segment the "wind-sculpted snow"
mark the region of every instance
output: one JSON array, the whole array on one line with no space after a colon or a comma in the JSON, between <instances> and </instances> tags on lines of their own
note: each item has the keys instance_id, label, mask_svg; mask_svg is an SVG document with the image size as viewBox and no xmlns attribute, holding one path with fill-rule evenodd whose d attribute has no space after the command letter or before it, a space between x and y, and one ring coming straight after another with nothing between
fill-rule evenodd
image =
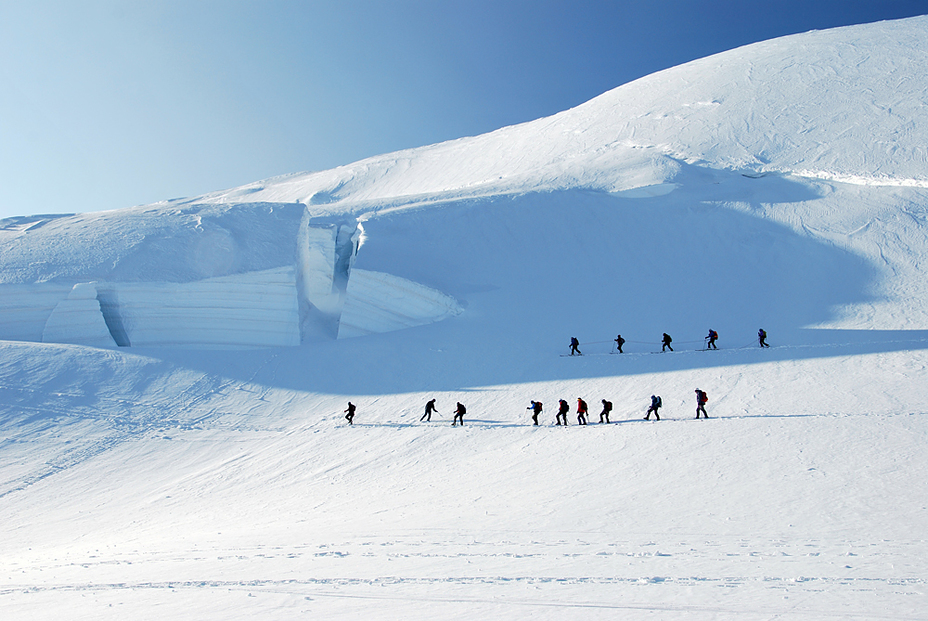
<instances>
[{"instance_id":1,"label":"wind-sculpted snow","mask_svg":"<svg viewBox=\"0 0 928 621\"><path fill-rule=\"evenodd\" d=\"M348 287L347 301L341 315L338 337L345 338L392 331L438 321L460 314L463 310L455 299L440 292L411 281L388 274L354 269Z\"/></svg>"},{"instance_id":2,"label":"wind-sculpted snow","mask_svg":"<svg viewBox=\"0 0 928 621\"><path fill-rule=\"evenodd\" d=\"M294 265L297 253L297 238L305 212L303 205L250 203L235 205L158 205L48 219L44 226L23 228L16 217L0 222L0 283L70 282L91 281L186 282Z\"/></svg>"},{"instance_id":3,"label":"wind-sculpted snow","mask_svg":"<svg viewBox=\"0 0 928 621\"><path fill-rule=\"evenodd\" d=\"M280 177L209 195L202 200L234 203L240 200L303 201L319 213L348 209L377 209L385 205L418 203L439 197L445 200L518 192L580 188L619 192L674 183L683 162L709 168L760 174L773 172L886 185L925 187L928 182L928 74L928 16L794 35L739 48L662 71L617 88L571 110L487 134L379 156L328 171Z\"/></svg>"}]
</instances>

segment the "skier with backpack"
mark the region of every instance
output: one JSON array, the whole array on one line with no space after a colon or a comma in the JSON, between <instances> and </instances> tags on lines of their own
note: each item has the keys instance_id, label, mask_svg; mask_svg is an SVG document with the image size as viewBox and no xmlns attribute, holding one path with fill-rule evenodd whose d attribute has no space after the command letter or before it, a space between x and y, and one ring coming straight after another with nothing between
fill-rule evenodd
<instances>
[{"instance_id":1,"label":"skier with backpack","mask_svg":"<svg viewBox=\"0 0 928 621\"><path fill-rule=\"evenodd\" d=\"M586 402L582 398L578 398L578 404L577 408L578 418L578 425L587 425L587 421L586 416L588 411L588 407Z\"/></svg>"},{"instance_id":2,"label":"skier with backpack","mask_svg":"<svg viewBox=\"0 0 928 621\"><path fill-rule=\"evenodd\" d=\"M420 419L421 423L424 419L426 422L430 422L432 412L437 413L439 412L435 406L435 399L431 399L431 400L427 402L424 415Z\"/></svg>"},{"instance_id":3,"label":"skier with backpack","mask_svg":"<svg viewBox=\"0 0 928 621\"><path fill-rule=\"evenodd\" d=\"M347 413L345 417L349 425L353 425L353 420L356 410L356 406L349 401L347 409L343 412Z\"/></svg>"},{"instance_id":4,"label":"skier with backpack","mask_svg":"<svg viewBox=\"0 0 928 621\"><path fill-rule=\"evenodd\" d=\"M532 415L533 425L537 426L539 424L538 419L539 414L542 412L542 403L535 401L531 401L531 405L526 409L532 410L533 414Z\"/></svg>"},{"instance_id":5,"label":"skier with backpack","mask_svg":"<svg viewBox=\"0 0 928 621\"><path fill-rule=\"evenodd\" d=\"M569 411L569 404L565 400L561 399L559 401L559 409L556 415L556 425L560 426L562 417L563 419L563 425L567 427L567 414Z\"/></svg>"},{"instance_id":6,"label":"skier with backpack","mask_svg":"<svg viewBox=\"0 0 928 621\"><path fill-rule=\"evenodd\" d=\"M609 423L609 415L613 408L613 404L609 401L605 399L602 399L603 409L600 415L600 423Z\"/></svg>"},{"instance_id":7,"label":"skier with backpack","mask_svg":"<svg viewBox=\"0 0 928 621\"><path fill-rule=\"evenodd\" d=\"M461 403L457 401L457 407L454 413L453 421L452 426L455 426L458 420L460 421L460 425L464 427L463 416L466 412L465 406Z\"/></svg>"},{"instance_id":8,"label":"skier with backpack","mask_svg":"<svg viewBox=\"0 0 928 621\"><path fill-rule=\"evenodd\" d=\"M672 352L674 351L671 345L672 339L669 334L663 332L662 343L662 352L668 349Z\"/></svg>"},{"instance_id":9,"label":"skier with backpack","mask_svg":"<svg viewBox=\"0 0 928 621\"><path fill-rule=\"evenodd\" d=\"M708 400L707 394L703 391L697 388L695 391L697 400L696 419L699 419L701 412L707 420L708 417L705 406Z\"/></svg>"},{"instance_id":10,"label":"skier with backpack","mask_svg":"<svg viewBox=\"0 0 928 621\"><path fill-rule=\"evenodd\" d=\"M624 345L626 341L621 335L622 334L618 334L616 340L615 338L615 342L617 346L618 353L623 353L623 345Z\"/></svg>"},{"instance_id":11,"label":"skier with backpack","mask_svg":"<svg viewBox=\"0 0 928 621\"><path fill-rule=\"evenodd\" d=\"M662 407L662 401L660 396L651 395L651 405L647 411L646 416L644 420L650 420L650 416L652 412L654 413L656 420L660 420L659 412L659 408Z\"/></svg>"},{"instance_id":12,"label":"skier with backpack","mask_svg":"<svg viewBox=\"0 0 928 621\"><path fill-rule=\"evenodd\" d=\"M570 356L576 355L582 355L579 349L579 340L575 337L571 337L570 344Z\"/></svg>"},{"instance_id":13,"label":"skier with backpack","mask_svg":"<svg viewBox=\"0 0 928 621\"><path fill-rule=\"evenodd\" d=\"M718 333L712 329L710 329L707 336L704 340L707 340L707 344L706 349L717 349L716 342L718 338Z\"/></svg>"},{"instance_id":14,"label":"skier with backpack","mask_svg":"<svg viewBox=\"0 0 928 621\"><path fill-rule=\"evenodd\" d=\"M761 348L770 347L766 342L767 334L765 330L762 328L758 330L758 336L759 344Z\"/></svg>"}]
</instances>

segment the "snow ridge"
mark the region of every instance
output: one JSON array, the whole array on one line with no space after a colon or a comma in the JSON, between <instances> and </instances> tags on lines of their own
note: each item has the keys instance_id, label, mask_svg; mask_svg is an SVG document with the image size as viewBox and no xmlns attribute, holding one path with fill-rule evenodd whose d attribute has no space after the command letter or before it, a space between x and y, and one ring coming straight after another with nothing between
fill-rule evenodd
<instances>
[{"instance_id":1,"label":"snow ridge","mask_svg":"<svg viewBox=\"0 0 928 621\"><path fill-rule=\"evenodd\" d=\"M928 16L795 35L750 45L668 69L619 87L573 109L545 118L482 135L379 156L324 172L290 175L207 195L197 200L232 204L244 196L276 201L302 201L323 212L406 197L441 195L447 200L499 194L579 188L606 191L623 191L673 182L682 162L713 169L794 174L815 170L832 179L882 179L886 182L924 185L928 180L928 152L924 132L928 119L921 68L928 62L928 46L924 38Z\"/></svg>"}]
</instances>

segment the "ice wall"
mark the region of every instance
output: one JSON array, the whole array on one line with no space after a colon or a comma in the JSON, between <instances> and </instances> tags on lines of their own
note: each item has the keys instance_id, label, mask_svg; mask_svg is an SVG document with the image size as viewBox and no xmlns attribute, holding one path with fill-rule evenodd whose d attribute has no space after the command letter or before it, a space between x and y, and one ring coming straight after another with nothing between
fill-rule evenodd
<instances>
[{"instance_id":1,"label":"ice wall","mask_svg":"<svg viewBox=\"0 0 928 621\"><path fill-rule=\"evenodd\" d=\"M464 310L455 299L439 291L412 281L389 274L359 269L353 269L348 286L347 297L341 316L338 338L347 338L392 331L436 322L460 314Z\"/></svg>"},{"instance_id":2,"label":"ice wall","mask_svg":"<svg viewBox=\"0 0 928 621\"><path fill-rule=\"evenodd\" d=\"M352 271L364 229L353 215L314 219L304 205L263 203L234 205L188 205L105 213L70 216L40 227L1 229L0 241L16 247L7 264L0 266L0 339L69 343L93 346L270 347L295 345L399 329L432 322L461 312L456 301L427 287L385 273ZM36 279L33 283L10 282L28 277ZM31 272L13 269L26 264Z\"/></svg>"},{"instance_id":3,"label":"ice wall","mask_svg":"<svg viewBox=\"0 0 928 621\"><path fill-rule=\"evenodd\" d=\"M0 286L0 339L79 344L100 347L129 346L260 347L298 345L300 341L299 313L294 267L275 269L185 283L155 282L79 283L74 285L46 284Z\"/></svg>"},{"instance_id":4,"label":"ice wall","mask_svg":"<svg viewBox=\"0 0 928 621\"><path fill-rule=\"evenodd\" d=\"M66 299L58 303L46 322L42 335L42 342L75 344L106 348L117 345L105 321L102 313L95 283L79 283L74 286Z\"/></svg>"},{"instance_id":5,"label":"ice wall","mask_svg":"<svg viewBox=\"0 0 928 621\"><path fill-rule=\"evenodd\" d=\"M32 284L0 284L0 339L42 342L46 323L57 305L67 298L73 286L71 283L36 283Z\"/></svg>"},{"instance_id":6,"label":"ice wall","mask_svg":"<svg viewBox=\"0 0 928 621\"><path fill-rule=\"evenodd\" d=\"M293 267L287 267L257 272L215 278L189 283L115 283L108 286L109 292L118 298L118 316L131 346L232 347L297 346L300 342L297 295Z\"/></svg>"},{"instance_id":7,"label":"ice wall","mask_svg":"<svg viewBox=\"0 0 928 621\"><path fill-rule=\"evenodd\" d=\"M307 216L301 228L298 249L297 280L300 303L300 317L301 337L304 342L336 339L339 333L339 324L346 297L353 263L357 253L362 230L358 221L332 222L313 221Z\"/></svg>"}]
</instances>

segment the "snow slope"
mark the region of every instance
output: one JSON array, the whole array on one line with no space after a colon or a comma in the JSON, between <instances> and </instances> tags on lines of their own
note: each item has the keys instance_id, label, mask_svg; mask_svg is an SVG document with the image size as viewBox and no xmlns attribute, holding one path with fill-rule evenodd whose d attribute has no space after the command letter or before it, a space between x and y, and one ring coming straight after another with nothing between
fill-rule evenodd
<instances>
[{"instance_id":1,"label":"snow slope","mask_svg":"<svg viewBox=\"0 0 928 621\"><path fill-rule=\"evenodd\" d=\"M801 34L759 43L695 61L642 78L560 114L483 135L371 158L332 170L263 181L207 196L213 202L240 202L242 198L280 202L298 200L339 210L355 202L415 201L422 195L473 197L510 192L559 190L578 187L617 192L672 183L682 164L759 174L777 172L866 184L917 187L928 186L928 153L923 130L928 117L922 71L928 57L924 42L925 17Z\"/></svg>"},{"instance_id":2,"label":"snow slope","mask_svg":"<svg viewBox=\"0 0 928 621\"><path fill-rule=\"evenodd\" d=\"M559 115L472 138L381 156L329 171L292 175L192 199L98 214L8 219L0 227L0 329L17 337L0 345L0 611L4 618L411 618L928 619L928 484L920 474L928 467L928 297L924 275L928 207L925 106L928 17L796 35L735 50L640 79ZM590 402L592 425L552 426L557 399ZM693 421L697 386L709 393L709 420ZM651 394L663 396L662 421L641 421ZM529 399L544 401L543 426L530 425ZM701 351L709 327L719 331L721 352ZM430 424L419 421L426 400L436 397L439 413ZM598 424L601 398L615 403L611 424ZM458 401L468 405L464 428L449 428ZM675 353L656 354L662 331L673 334ZM564 357L570 335L579 337L584 357ZM354 427L341 418L349 399L359 407ZM767 328L772 349L756 347L757 328ZM609 353L618 332L628 340L623 355Z\"/></svg>"}]
</instances>

